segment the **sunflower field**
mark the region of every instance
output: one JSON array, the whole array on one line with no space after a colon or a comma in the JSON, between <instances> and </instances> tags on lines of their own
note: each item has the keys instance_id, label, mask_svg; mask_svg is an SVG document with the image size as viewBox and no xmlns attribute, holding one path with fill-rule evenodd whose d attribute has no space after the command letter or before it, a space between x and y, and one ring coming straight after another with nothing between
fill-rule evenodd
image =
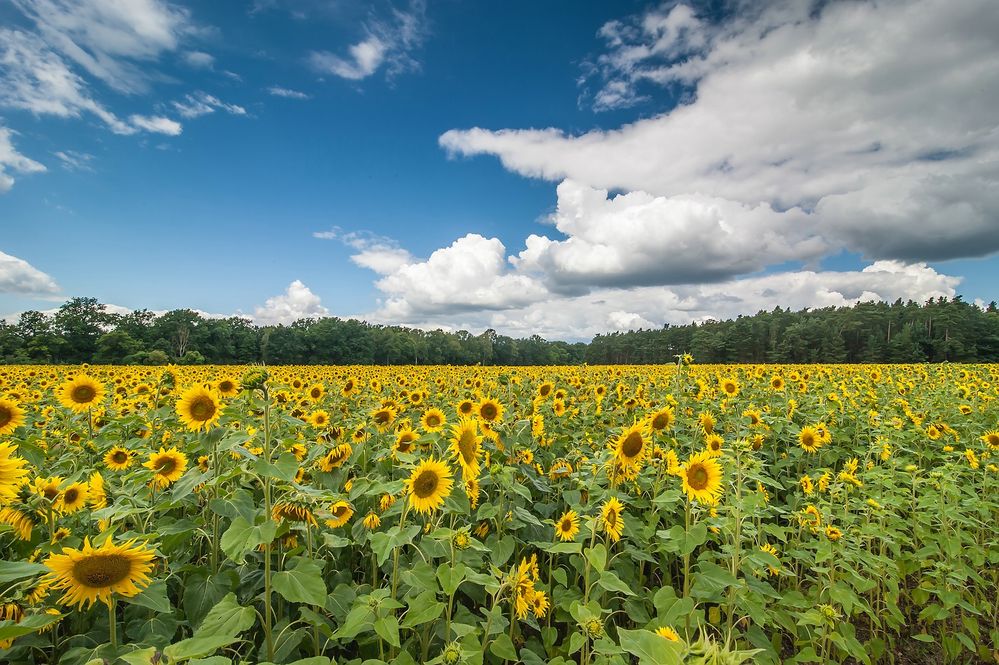
<instances>
[{"instance_id":1,"label":"sunflower field","mask_svg":"<svg viewBox=\"0 0 999 665\"><path fill-rule=\"evenodd\" d=\"M999 661L999 365L695 365L686 357L673 366L489 367L195 367L9 366L0 368L0 663L223 665L232 663L361 664L553 663L666 665L680 663L970 663Z\"/></svg>"}]
</instances>

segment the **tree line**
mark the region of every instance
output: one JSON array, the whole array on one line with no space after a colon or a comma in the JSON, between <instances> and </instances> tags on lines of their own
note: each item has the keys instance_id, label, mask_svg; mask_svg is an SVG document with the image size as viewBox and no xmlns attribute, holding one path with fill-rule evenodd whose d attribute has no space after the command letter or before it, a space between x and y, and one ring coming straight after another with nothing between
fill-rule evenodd
<instances>
[{"instance_id":1,"label":"tree line","mask_svg":"<svg viewBox=\"0 0 999 665\"><path fill-rule=\"evenodd\" d=\"M994 301L984 309L957 298L923 302L861 303L854 306L794 311L779 308L733 319L598 335L589 343L545 340L536 335L518 340L489 330L479 334L378 325L358 320L333 317L301 319L289 325L258 326L241 317L207 318L191 310L179 309L159 315L143 310L117 315L94 298L72 298L51 315L36 311L23 312L14 323L0 322L0 360L7 364L58 363L131 364L382 364L529 365L672 363L678 354L691 353L699 363L999 362L999 312Z\"/></svg>"}]
</instances>

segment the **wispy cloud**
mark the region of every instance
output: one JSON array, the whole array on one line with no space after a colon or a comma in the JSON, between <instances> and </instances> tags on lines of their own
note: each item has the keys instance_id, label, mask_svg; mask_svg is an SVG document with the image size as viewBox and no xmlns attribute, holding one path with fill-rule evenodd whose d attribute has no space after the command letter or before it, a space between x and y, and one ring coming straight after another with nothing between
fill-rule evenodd
<instances>
[{"instance_id":1,"label":"wispy cloud","mask_svg":"<svg viewBox=\"0 0 999 665\"><path fill-rule=\"evenodd\" d=\"M129 117L129 119L133 126L152 133L158 133L176 137L182 133L182 125L175 121L165 117L159 116L145 116L136 114Z\"/></svg>"},{"instance_id":2,"label":"wispy cloud","mask_svg":"<svg viewBox=\"0 0 999 665\"><path fill-rule=\"evenodd\" d=\"M386 275L393 273L414 260L413 256L393 239L366 231L345 231L341 228L334 226L330 230L314 232L313 237L324 240L337 240L358 252L350 257L352 262L361 267L369 269L379 274Z\"/></svg>"},{"instance_id":3,"label":"wispy cloud","mask_svg":"<svg viewBox=\"0 0 999 665\"><path fill-rule=\"evenodd\" d=\"M82 153L70 150L64 151L57 151L53 153L60 161L63 168L68 171L93 171L91 163L95 156L86 153Z\"/></svg>"},{"instance_id":4,"label":"wispy cloud","mask_svg":"<svg viewBox=\"0 0 999 665\"><path fill-rule=\"evenodd\" d=\"M12 139L14 132L0 124L0 194L8 192L16 180L7 172L10 171L25 174L42 172L46 171L46 167L40 163L23 155L14 147Z\"/></svg>"},{"instance_id":5,"label":"wispy cloud","mask_svg":"<svg viewBox=\"0 0 999 665\"><path fill-rule=\"evenodd\" d=\"M307 100L311 98L309 94L299 91L279 86L272 86L266 89L270 95L285 98L301 100Z\"/></svg>"},{"instance_id":6,"label":"wispy cloud","mask_svg":"<svg viewBox=\"0 0 999 665\"><path fill-rule=\"evenodd\" d=\"M172 106L184 118L191 119L212 113L220 109L232 115L246 115L246 109L239 105L227 103L212 95L200 91L195 93L186 95L183 101L173 101Z\"/></svg>"},{"instance_id":7,"label":"wispy cloud","mask_svg":"<svg viewBox=\"0 0 999 665\"><path fill-rule=\"evenodd\" d=\"M384 67L389 77L419 68L419 63L411 55L412 51L421 46L427 35L426 7L424 0L412 0L406 10L393 9L391 18L369 20L364 27L365 38L348 47L346 56L326 51L317 51L310 54L309 61L313 68L320 72L334 75L349 80L362 80L374 74Z\"/></svg>"}]
</instances>

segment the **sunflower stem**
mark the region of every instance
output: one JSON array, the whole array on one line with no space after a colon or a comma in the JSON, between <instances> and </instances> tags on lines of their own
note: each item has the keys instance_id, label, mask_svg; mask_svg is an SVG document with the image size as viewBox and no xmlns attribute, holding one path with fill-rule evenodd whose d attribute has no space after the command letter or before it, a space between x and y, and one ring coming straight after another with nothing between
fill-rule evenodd
<instances>
[{"instance_id":1,"label":"sunflower stem","mask_svg":"<svg viewBox=\"0 0 999 665\"><path fill-rule=\"evenodd\" d=\"M112 594L108 602L109 630L109 637L113 652L117 652L117 639L116 600Z\"/></svg>"},{"instance_id":2,"label":"sunflower stem","mask_svg":"<svg viewBox=\"0 0 999 665\"><path fill-rule=\"evenodd\" d=\"M274 661L274 643L272 633L271 581L271 542L269 541L264 544L264 620L265 639L268 661ZM270 434L269 397L266 385L262 389L264 400L264 461L270 464ZM264 516L267 523L272 520L271 510L270 481L269 476L265 475L262 479L265 509Z\"/></svg>"}]
</instances>

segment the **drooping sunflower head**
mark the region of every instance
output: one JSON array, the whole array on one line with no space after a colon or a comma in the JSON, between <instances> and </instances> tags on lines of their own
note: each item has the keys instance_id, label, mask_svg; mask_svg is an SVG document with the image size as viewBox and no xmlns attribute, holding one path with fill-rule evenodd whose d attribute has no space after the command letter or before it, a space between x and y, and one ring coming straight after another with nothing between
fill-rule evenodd
<instances>
[{"instance_id":1,"label":"drooping sunflower head","mask_svg":"<svg viewBox=\"0 0 999 665\"><path fill-rule=\"evenodd\" d=\"M77 413L82 413L100 404L105 394L104 386L89 376L82 374L69 381L65 382L58 390L57 397L61 405Z\"/></svg>"},{"instance_id":2,"label":"drooping sunflower head","mask_svg":"<svg viewBox=\"0 0 999 665\"><path fill-rule=\"evenodd\" d=\"M18 427L24 423L24 410L14 401L7 399L0 399L0 435L11 434Z\"/></svg>"},{"instance_id":3,"label":"drooping sunflower head","mask_svg":"<svg viewBox=\"0 0 999 665\"><path fill-rule=\"evenodd\" d=\"M449 495L453 484L451 471L447 464L432 457L422 461L415 467L406 483L410 504L412 508L421 513L428 513L439 508L443 505L445 497Z\"/></svg>"},{"instance_id":4,"label":"drooping sunflower head","mask_svg":"<svg viewBox=\"0 0 999 665\"><path fill-rule=\"evenodd\" d=\"M349 443L342 443L331 450L325 455L319 458L316 463L320 470L328 473L341 466L350 458L353 453L353 449Z\"/></svg>"},{"instance_id":5,"label":"drooping sunflower head","mask_svg":"<svg viewBox=\"0 0 999 665\"><path fill-rule=\"evenodd\" d=\"M663 626L656 629L656 634L659 636L671 641L676 642L680 640L679 634L672 627L668 626Z\"/></svg>"},{"instance_id":6,"label":"drooping sunflower head","mask_svg":"<svg viewBox=\"0 0 999 665\"><path fill-rule=\"evenodd\" d=\"M135 545L133 540L116 546L109 538L101 547L93 548L86 537L82 549L63 548L63 554L51 555L43 562L51 571L44 580L53 588L66 591L60 601L64 604L89 607L99 600L111 606L112 594L127 597L135 596L150 582L149 575L152 569L153 551L144 545Z\"/></svg>"},{"instance_id":7,"label":"drooping sunflower head","mask_svg":"<svg viewBox=\"0 0 999 665\"><path fill-rule=\"evenodd\" d=\"M689 458L681 468L681 477L683 489L689 499L694 500L705 505L713 505L717 503L722 491L722 470L717 460L706 450Z\"/></svg>"},{"instance_id":8,"label":"drooping sunflower head","mask_svg":"<svg viewBox=\"0 0 999 665\"><path fill-rule=\"evenodd\" d=\"M153 483L160 489L167 487L180 478L186 469L188 462L186 455L173 446L169 451L161 447L158 452L151 453L148 461L143 465L153 472Z\"/></svg>"},{"instance_id":9,"label":"drooping sunflower head","mask_svg":"<svg viewBox=\"0 0 999 665\"><path fill-rule=\"evenodd\" d=\"M221 415L221 408L217 395L203 386L195 385L185 391L176 405L176 411L181 420L188 429L196 431L208 428L217 422Z\"/></svg>"},{"instance_id":10,"label":"drooping sunflower head","mask_svg":"<svg viewBox=\"0 0 999 665\"><path fill-rule=\"evenodd\" d=\"M306 504L295 501L283 501L275 504L272 509L272 516L275 521L282 521L304 523L316 525L317 523L311 509Z\"/></svg>"},{"instance_id":11,"label":"drooping sunflower head","mask_svg":"<svg viewBox=\"0 0 999 665\"><path fill-rule=\"evenodd\" d=\"M347 523L355 512L348 502L344 501L337 501L329 507L329 512L331 513L331 517L325 520L326 525L332 528L337 528Z\"/></svg>"}]
</instances>

